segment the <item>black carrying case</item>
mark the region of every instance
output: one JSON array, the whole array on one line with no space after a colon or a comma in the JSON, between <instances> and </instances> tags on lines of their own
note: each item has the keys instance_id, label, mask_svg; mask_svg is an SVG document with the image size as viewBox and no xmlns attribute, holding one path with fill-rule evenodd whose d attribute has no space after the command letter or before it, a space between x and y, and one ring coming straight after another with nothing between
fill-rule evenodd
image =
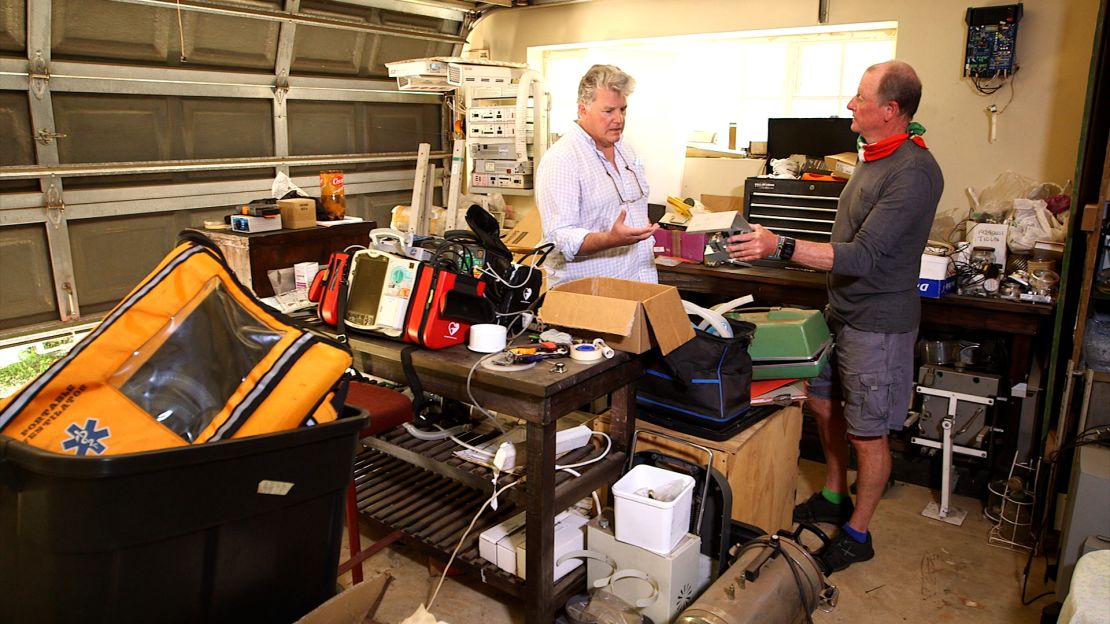
<instances>
[{"instance_id":1,"label":"black carrying case","mask_svg":"<svg viewBox=\"0 0 1110 624\"><path fill-rule=\"evenodd\" d=\"M346 491L351 478L358 433L367 423L363 412L328 423L279 433L170 449L103 457L75 457L48 452L0 435L0 622L82 623L293 622L334 595Z\"/></svg>"},{"instance_id":2,"label":"black carrying case","mask_svg":"<svg viewBox=\"0 0 1110 624\"><path fill-rule=\"evenodd\" d=\"M749 322L727 319L733 330L733 338L726 338L698 329L694 338L662 357L657 350L651 353L646 364L645 377L638 387L636 396L638 407L646 412L642 417L662 426L711 439L727 439L765 416L760 409L753 410L749 403L752 377L752 361L747 350L755 330L755 325ZM728 432L723 438L718 435Z\"/></svg>"}]
</instances>

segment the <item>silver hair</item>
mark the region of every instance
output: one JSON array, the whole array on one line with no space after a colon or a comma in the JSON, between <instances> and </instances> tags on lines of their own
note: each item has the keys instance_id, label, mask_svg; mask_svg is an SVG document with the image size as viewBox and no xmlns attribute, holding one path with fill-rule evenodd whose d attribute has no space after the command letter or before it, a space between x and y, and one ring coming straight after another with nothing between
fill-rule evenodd
<instances>
[{"instance_id":1,"label":"silver hair","mask_svg":"<svg viewBox=\"0 0 1110 624\"><path fill-rule=\"evenodd\" d=\"M605 88L613 91L627 98L632 93L635 87L635 80L629 75L614 65L594 64L580 80L578 92L578 103L587 106L596 99L596 92L598 88Z\"/></svg>"}]
</instances>

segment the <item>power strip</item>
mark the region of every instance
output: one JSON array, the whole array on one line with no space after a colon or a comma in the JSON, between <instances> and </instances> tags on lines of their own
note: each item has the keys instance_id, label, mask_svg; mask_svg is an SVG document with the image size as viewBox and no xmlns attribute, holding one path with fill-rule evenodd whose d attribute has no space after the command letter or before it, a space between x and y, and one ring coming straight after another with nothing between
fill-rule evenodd
<instances>
[{"instance_id":1,"label":"power strip","mask_svg":"<svg viewBox=\"0 0 1110 624\"><path fill-rule=\"evenodd\" d=\"M585 425L579 425L556 433L556 456L585 446L593 435L593 431Z\"/></svg>"}]
</instances>

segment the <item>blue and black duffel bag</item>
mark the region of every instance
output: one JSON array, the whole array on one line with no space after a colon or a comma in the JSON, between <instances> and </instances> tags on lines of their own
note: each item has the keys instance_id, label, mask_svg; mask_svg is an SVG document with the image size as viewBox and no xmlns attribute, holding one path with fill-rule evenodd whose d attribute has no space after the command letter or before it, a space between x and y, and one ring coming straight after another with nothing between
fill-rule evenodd
<instances>
[{"instance_id":1,"label":"blue and black duffel bag","mask_svg":"<svg viewBox=\"0 0 1110 624\"><path fill-rule=\"evenodd\" d=\"M646 364L646 373L637 390L637 403L642 411L637 417L677 430L712 439L727 439L775 410L754 409L749 405L752 376L752 361L748 351L756 326L751 323L728 318L733 337L722 337L719 333L696 329L694 338L664 356L654 351Z\"/></svg>"}]
</instances>

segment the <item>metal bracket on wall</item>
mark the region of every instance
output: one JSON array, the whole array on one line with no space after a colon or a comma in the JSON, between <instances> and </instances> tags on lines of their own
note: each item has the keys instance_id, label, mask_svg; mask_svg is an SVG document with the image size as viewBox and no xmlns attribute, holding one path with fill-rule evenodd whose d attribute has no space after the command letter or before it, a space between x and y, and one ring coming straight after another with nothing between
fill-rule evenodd
<instances>
[{"instance_id":1,"label":"metal bracket on wall","mask_svg":"<svg viewBox=\"0 0 1110 624\"><path fill-rule=\"evenodd\" d=\"M37 50L30 64L30 89L32 93L36 98L41 100L46 93L50 77L48 66L41 50Z\"/></svg>"},{"instance_id":2,"label":"metal bracket on wall","mask_svg":"<svg viewBox=\"0 0 1110 624\"><path fill-rule=\"evenodd\" d=\"M284 70L276 77L273 89L275 99L279 104L282 103L289 90L289 78L287 73Z\"/></svg>"},{"instance_id":3,"label":"metal bracket on wall","mask_svg":"<svg viewBox=\"0 0 1110 624\"><path fill-rule=\"evenodd\" d=\"M67 134L54 132L47 128L41 128L35 135L35 140L43 145L48 145L58 138L63 138L67 137Z\"/></svg>"}]
</instances>

